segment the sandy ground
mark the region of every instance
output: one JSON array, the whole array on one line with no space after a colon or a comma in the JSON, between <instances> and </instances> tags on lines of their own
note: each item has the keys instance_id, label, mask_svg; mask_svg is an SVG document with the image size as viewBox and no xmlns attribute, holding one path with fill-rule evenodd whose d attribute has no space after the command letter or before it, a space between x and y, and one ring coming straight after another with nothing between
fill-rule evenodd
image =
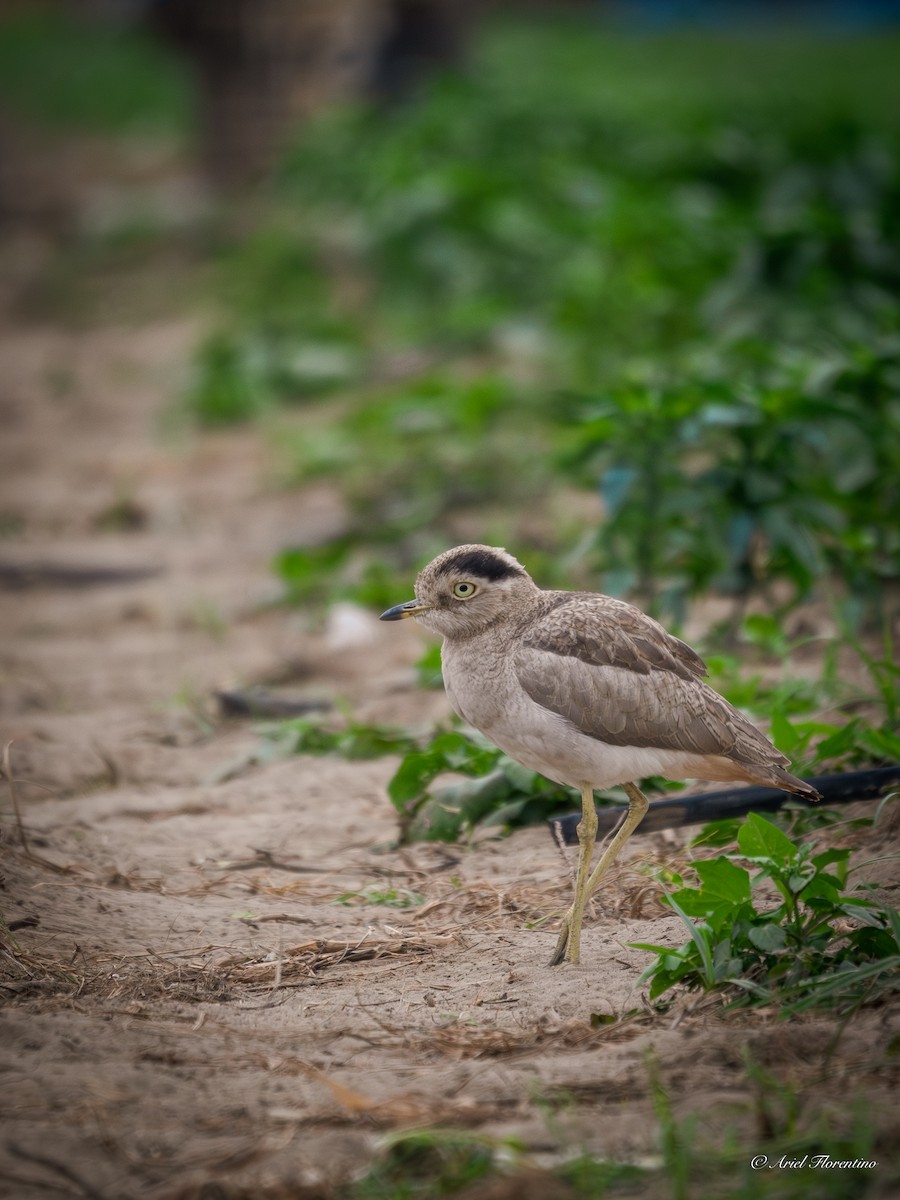
<instances>
[{"instance_id":1,"label":"sandy ground","mask_svg":"<svg viewBox=\"0 0 900 1200\"><path fill-rule=\"evenodd\" d=\"M29 851L20 844L6 784L2 787L3 913L14 930L0 961L3 1063L0 1192L3 1196L208 1197L315 1195L364 1171L387 1132L423 1125L453 1126L519 1140L537 1168L577 1149L644 1162L659 1161L659 1139L651 1092L651 1059L680 1119L697 1113L696 1138L715 1145L733 1128L746 1140L779 1132L778 1094L747 1082L744 1052L800 1097L803 1124L847 1127L861 1108L874 1130L876 1158L896 1147L897 1015L878 1008L854 1019L829 1055L835 1025L818 1017L785 1025L766 1013L724 1015L711 1005L679 1005L663 1017L647 1011L636 983L647 956L627 943L684 940L648 885L646 863L682 856L684 838L636 837L585 934L580 967L545 967L570 887L565 865L544 828L476 845L390 848L397 824L384 787L397 762L263 757L256 727L219 716L212 697L218 687L276 679L315 699L347 701L360 719L421 725L448 713L442 694L417 691L412 666L422 649L416 630L364 620L353 636L265 603L276 590L268 564L282 545L313 543L343 527L341 499L325 487L286 492L273 488L265 440L253 432L174 439L161 435L160 416L187 360L197 329L184 321L125 329L12 328L3 337L1 555L3 563L155 568L156 574L129 582L72 587L35 577L0 590L0 734L11 749ZM406 909L377 901L411 893L423 900ZM887 1173L871 1194L891 1195ZM614 1025L596 1017L630 1014Z\"/></svg>"}]
</instances>

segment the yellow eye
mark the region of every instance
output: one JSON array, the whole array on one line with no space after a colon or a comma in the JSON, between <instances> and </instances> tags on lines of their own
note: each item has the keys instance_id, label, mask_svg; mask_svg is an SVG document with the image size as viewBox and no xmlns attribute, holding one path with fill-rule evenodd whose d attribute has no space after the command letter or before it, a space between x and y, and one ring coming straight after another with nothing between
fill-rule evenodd
<instances>
[{"instance_id":1,"label":"yellow eye","mask_svg":"<svg viewBox=\"0 0 900 1200\"><path fill-rule=\"evenodd\" d=\"M473 596L478 589L474 583L466 581L462 581L453 586L453 595L459 599L467 599Z\"/></svg>"}]
</instances>

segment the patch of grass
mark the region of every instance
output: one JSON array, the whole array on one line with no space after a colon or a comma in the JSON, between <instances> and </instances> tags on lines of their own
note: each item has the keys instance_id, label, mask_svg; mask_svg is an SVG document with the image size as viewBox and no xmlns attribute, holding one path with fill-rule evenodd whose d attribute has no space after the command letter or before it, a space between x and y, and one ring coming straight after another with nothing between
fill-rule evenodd
<instances>
[{"instance_id":1,"label":"patch of grass","mask_svg":"<svg viewBox=\"0 0 900 1200\"><path fill-rule=\"evenodd\" d=\"M768 660L781 660L780 678L766 682L760 674L748 674L734 654L708 655L712 685L734 705L765 718L774 744L790 758L795 774L822 774L868 766L889 765L900 760L900 737L896 734L900 707L900 670L895 663L889 625L885 620L884 657L877 657L862 646L852 629L843 623L840 639L822 640L822 666L818 678L798 676L792 665L794 654L805 646L805 639L791 643L777 618L759 614L746 618L740 628L745 638L763 652ZM869 683L847 683L836 662L840 649L853 651ZM839 713L839 719L822 720L821 712Z\"/></svg>"},{"instance_id":2,"label":"patch of grass","mask_svg":"<svg viewBox=\"0 0 900 1200\"><path fill-rule=\"evenodd\" d=\"M820 1200L851 1200L871 1194L893 1170L874 1149L870 1117L860 1102L852 1107L849 1120L837 1121L827 1113L812 1114L808 1093L802 1094L793 1082L784 1080L756 1064L748 1054L744 1053L745 1081L753 1097L760 1134L752 1141L734 1131L712 1142L703 1134L696 1114L679 1115L677 1101L664 1081L656 1059L650 1051L646 1057L662 1161L661 1178L666 1182L659 1195L684 1200L697 1194L697 1180L703 1179L703 1195L719 1200L753 1200L757 1197L770 1197L774 1200L805 1200L812 1195ZM843 1164L838 1169L827 1162Z\"/></svg>"},{"instance_id":3,"label":"patch of grass","mask_svg":"<svg viewBox=\"0 0 900 1200\"><path fill-rule=\"evenodd\" d=\"M347 1200L428 1200L432 1197L449 1196L485 1177L494 1170L498 1153L514 1149L513 1143L508 1150L504 1144L481 1135L457 1131L433 1129L404 1132L389 1137L366 1176L350 1188Z\"/></svg>"},{"instance_id":4,"label":"patch of grass","mask_svg":"<svg viewBox=\"0 0 900 1200\"><path fill-rule=\"evenodd\" d=\"M186 398L186 404L191 414L206 426L226 425L261 415L268 405L268 393L262 381L256 377L251 356L243 346L219 332L210 336L198 351L195 367L195 381Z\"/></svg>"},{"instance_id":5,"label":"patch of grass","mask_svg":"<svg viewBox=\"0 0 900 1200\"><path fill-rule=\"evenodd\" d=\"M382 905L388 907L405 909L419 906L424 903L424 896L409 889L403 888L386 887L381 885L370 885L369 887L356 891L346 892L337 897L336 902L348 906L359 904L370 905Z\"/></svg>"}]
</instances>

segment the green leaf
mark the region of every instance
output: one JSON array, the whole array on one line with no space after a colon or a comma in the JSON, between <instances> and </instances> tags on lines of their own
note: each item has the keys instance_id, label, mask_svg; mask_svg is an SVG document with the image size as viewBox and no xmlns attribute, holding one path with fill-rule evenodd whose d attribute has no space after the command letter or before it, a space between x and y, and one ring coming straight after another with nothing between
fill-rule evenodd
<instances>
[{"instance_id":1,"label":"green leaf","mask_svg":"<svg viewBox=\"0 0 900 1200\"><path fill-rule=\"evenodd\" d=\"M511 784L503 770L494 768L489 774L448 784L435 792L434 799L449 810L459 812L464 824L471 825L484 818L490 819L492 812L501 800L505 800L511 794Z\"/></svg>"},{"instance_id":2,"label":"green leaf","mask_svg":"<svg viewBox=\"0 0 900 1200\"><path fill-rule=\"evenodd\" d=\"M822 870L825 867L834 864L841 864L844 868L848 861L850 854L850 848L831 848L814 856L811 860L818 870ZM845 875L846 871L839 871L837 876Z\"/></svg>"},{"instance_id":3,"label":"green leaf","mask_svg":"<svg viewBox=\"0 0 900 1200\"><path fill-rule=\"evenodd\" d=\"M784 633L783 624L772 615L752 614L745 618L743 624L743 630L748 640L763 649L782 655L786 653L788 648L788 643Z\"/></svg>"},{"instance_id":4,"label":"green leaf","mask_svg":"<svg viewBox=\"0 0 900 1200\"><path fill-rule=\"evenodd\" d=\"M671 947L663 946L657 944L632 942L626 944L631 948L636 948L651 953L662 955L670 954L673 952Z\"/></svg>"},{"instance_id":5,"label":"green leaf","mask_svg":"<svg viewBox=\"0 0 900 1200\"><path fill-rule=\"evenodd\" d=\"M738 903L750 900L750 877L746 869L738 866L725 857L720 857L713 859L694 862L695 869L702 882L704 895L722 900Z\"/></svg>"},{"instance_id":6,"label":"green leaf","mask_svg":"<svg viewBox=\"0 0 900 1200\"><path fill-rule=\"evenodd\" d=\"M864 925L882 928L883 920L877 904L856 900L842 903L838 911L844 915L859 922Z\"/></svg>"},{"instance_id":7,"label":"green leaf","mask_svg":"<svg viewBox=\"0 0 900 1200\"><path fill-rule=\"evenodd\" d=\"M893 908L885 906L885 910L891 929L899 950L900 950L900 912Z\"/></svg>"},{"instance_id":8,"label":"green leaf","mask_svg":"<svg viewBox=\"0 0 900 1200\"><path fill-rule=\"evenodd\" d=\"M816 873L814 865L808 861L798 863L796 869L789 874L786 881L791 892L795 894L803 891L807 884L814 878Z\"/></svg>"},{"instance_id":9,"label":"green leaf","mask_svg":"<svg viewBox=\"0 0 900 1200\"><path fill-rule=\"evenodd\" d=\"M740 974L743 968L743 961L741 957L732 953L732 942L730 938L726 938L716 943L713 954L714 971L716 982L720 984Z\"/></svg>"},{"instance_id":10,"label":"green leaf","mask_svg":"<svg viewBox=\"0 0 900 1200\"><path fill-rule=\"evenodd\" d=\"M878 761L895 762L900 760L900 736L887 729L868 728L859 730L858 742Z\"/></svg>"},{"instance_id":11,"label":"green leaf","mask_svg":"<svg viewBox=\"0 0 900 1200\"><path fill-rule=\"evenodd\" d=\"M807 993L791 1003L791 1011L798 1013L820 1005L842 995L854 997L854 990L862 984L868 985L880 976L885 975L895 991L900 985L900 955L886 959L882 959L844 971L833 971L804 980L791 990Z\"/></svg>"},{"instance_id":12,"label":"green leaf","mask_svg":"<svg viewBox=\"0 0 900 1200\"><path fill-rule=\"evenodd\" d=\"M797 849L788 837L773 824L758 814L750 812L738 833L738 844L742 853L749 858L763 860L768 858L778 865L785 866L794 861L797 855Z\"/></svg>"},{"instance_id":13,"label":"green leaf","mask_svg":"<svg viewBox=\"0 0 900 1200\"><path fill-rule=\"evenodd\" d=\"M440 774L452 770L461 770L479 757L471 742L459 733L445 733L434 738L426 750L409 752L388 784L388 793L396 808L403 811L412 800L421 799L432 780ZM487 754L483 764L486 768L497 757Z\"/></svg>"},{"instance_id":14,"label":"green leaf","mask_svg":"<svg viewBox=\"0 0 900 1200\"><path fill-rule=\"evenodd\" d=\"M840 885L834 877L824 872L819 872L799 891L799 896L805 903L809 904L813 901L825 901L829 905L833 905L838 902L840 894ZM813 907L820 907L818 904Z\"/></svg>"},{"instance_id":15,"label":"green leaf","mask_svg":"<svg viewBox=\"0 0 900 1200\"><path fill-rule=\"evenodd\" d=\"M800 732L791 722L781 706L773 710L771 718L770 729L771 738L777 748L790 758L794 758L804 749L805 742Z\"/></svg>"},{"instance_id":16,"label":"green leaf","mask_svg":"<svg viewBox=\"0 0 900 1200\"><path fill-rule=\"evenodd\" d=\"M785 948L787 944L786 934L782 926L772 923L752 926L748 932L749 939L756 948L766 953L775 953Z\"/></svg>"},{"instance_id":17,"label":"green leaf","mask_svg":"<svg viewBox=\"0 0 900 1200\"><path fill-rule=\"evenodd\" d=\"M835 732L824 738L816 745L816 762L822 762L840 758L849 753L856 746L859 721L855 719L849 722Z\"/></svg>"},{"instance_id":18,"label":"green leaf","mask_svg":"<svg viewBox=\"0 0 900 1200\"><path fill-rule=\"evenodd\" d=\"M669 896L669 902L689 930L690 935L702 962L704 981L707 987L712 987L715 983L715 974L712 955L710 931L707 926L694 924L680 907L673 897Z\"/></svg>"},{"instance_id":19,"label":"green leaf","mask_svg":"<svg viewBox=\"0 0 900 1200\"><path fill-rule=\"evenodd\" d=\"M706 846L714 848L731 844L736 841L741 822L740 818L725 818L710 822L703 826L700 831L690 842L691 847Z\"/></svg>"},{"instance_id":20,"label":"green leaf","mask_svg":"<svg viewBox=\"0 0 900 1200\"><path fill-rule=\"evenodd\" d=\"M715 908L718 902L706 896L704 892L698 888L679 888L675 893L665 893L662 900L674 907L672 903L674 897L680 911L692 917L703 918L707 917L711 909Z\"/></svg>"}]
</instances>

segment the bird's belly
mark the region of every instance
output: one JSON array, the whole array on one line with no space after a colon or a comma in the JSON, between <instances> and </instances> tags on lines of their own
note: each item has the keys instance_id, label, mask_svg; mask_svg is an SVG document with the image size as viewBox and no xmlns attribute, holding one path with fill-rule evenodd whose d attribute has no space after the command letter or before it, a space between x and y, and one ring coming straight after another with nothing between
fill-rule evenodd
<instances>
[{"instance_id":1,"label":"bird's belly","mask_svg":"<svg viewBox=\"0 0 900 1200\"><path fill-rule=\"evenodd\" d=\"M605 787L658 772L657 751L645 751L631 747L615 747L583 734L564 718L538 705L518 688L505 689L497 676L478 687L470 674L461 687L449 672L445 672L445 687L452 706L462 719L481 732L505 753L528 768L558 783L578 787L588 784L596 788Z\"/></svg>"},{"instance_id":2,"label":"bird's belly","mask_svg":"<svg viewBox=\"0 0 900 1200\"><path fill-rule=\"evenodd\" d=\"M551 722L542 721L537 725L520 724L513 728L497 726L484 731L504 752L527 767L558 783L579 788L586 785L599 789L657 774L666 774L668 752L650 748L611 745L585 735L554 714Z\"/></svg>"},{"instance_id":3,"label":"bird's belly","mask_svg":"<svg viewBox=\"0 0 900 1200\"><path fill-rule=\"evenodd\" d=\"M503 688L498 676L477 686L469 675L460 687L450 672L445 672L445 685L449 700L460 717L481 732L505 753L528 768L558 783L579 788L586 786L601 789L655 775L673 778L733 779L742 777L727 760L712 756L700 756L663 748L616 745L584 734L563 717L539 705L518 688Z\"/></svg>"}]
</instances>

